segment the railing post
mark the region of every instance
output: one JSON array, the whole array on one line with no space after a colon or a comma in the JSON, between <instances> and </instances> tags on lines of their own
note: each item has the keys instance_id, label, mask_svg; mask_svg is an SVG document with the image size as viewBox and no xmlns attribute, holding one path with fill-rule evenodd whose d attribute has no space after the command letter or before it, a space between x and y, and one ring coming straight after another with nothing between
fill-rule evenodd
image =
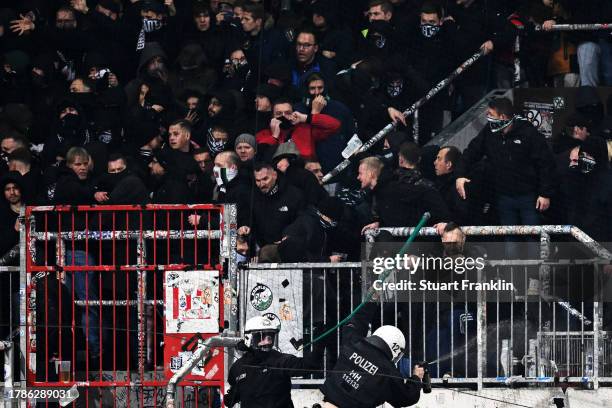
<instances>
[{"instance_id":1,"label":"railing post","mask_svg":"<svg viewBox=\"0 0 612 408\"><path fill-rule=\"evenodd\" d=\"M238 302L234 292L238 287L238 276L236 247L237 243L237 206L234 204L225 204L223 214L223 225L221 245L221 251L224 262L220 263L227 265L227 275L223 280L223 297L219 300L224 303L224 320L228 325L227 329L234 333L244 329L238 326L239 320ZM234 351L232 347L224 355L224 383L227 384L227 378L230 366L234 358ZM240 313L246 315L246 309L243 307ZM226 293L229 293L229 299L227 299ZM246 286L246 279L244 283Z\"/></svg>"},{"instance_id":2,"label":"railing post","mask_svg":"<svg viewBox=\"0 0 612 408\"><path fill-rule=\"evenodd\" d=\"M4 350L4 404L5 408L11 408L12 403L8 397L12 395L12 391L14 386L14 343L11 341L0 341L0 350Z\"/></svg>"},{"instance_id":3,"label":"railing post","mask_svg":"<svg viewBox=\"0 0 612 408\"><path fill-rule=\"evenodd\" d=\"M600 361L603 361L602 356L602 350L604 343L600 342L602 333L600 329L602 325L602 313L601 292L597 290L593 305L593 389L597 390L599 386L599 367ZM595 279L600 280L599 274L600 272L600 264L596 263L594 264L595 272Z\"/></svg>"},{"instance_id":4,"label":"railing post","mask_svg":"<svg viewBox=\"0 0 612 408\"><path fill-rule=\"evenodd\" d=\"M27 246L27 239L26 234L32 232L26 229L27 220L25 218L25 209L21 208L20 216L23 221L20 224L20 280L19 289L20 303L19 326L19 351L20 355L19 362L19 379L20 383L19 388L24 391L26 390L27 373L26 369L27 365L27 342L26 333L28 329L27 312L27 286L30 280L27 271L27 260L29 249ZM23 406L26 406L24 401Z\"/></svg>"},{"instance_id":5,"label":"railing post","mask_svg":"<svg viewBox=\"0 0 612 408\"><path fill-rule=\"evenodd\" d=\"M483 378L486 372L487 352L487 318L486 307L487 303L485 294L481 291L478 291L477 296L477 315L476 319L477 329L477 389L480 391L483 387ZM479 268L477 271L477 278L479 283L483 281L483 269ZM468 374L466 371L466 377Z\"/></svg>"}]
</instances>

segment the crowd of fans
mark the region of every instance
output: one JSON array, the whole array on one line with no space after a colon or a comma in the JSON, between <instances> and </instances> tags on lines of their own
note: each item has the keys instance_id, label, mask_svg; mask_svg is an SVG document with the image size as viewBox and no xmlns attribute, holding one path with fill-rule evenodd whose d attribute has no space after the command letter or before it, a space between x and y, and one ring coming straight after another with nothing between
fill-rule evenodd
<instances>
[{"instance_id":1,"label":"crowd of fans","mask_svg":"<svg viewBox=\"0 0 612 408\"><path fill-rule=\"evenodd\" d=\"M5 0L0 9L0 187L0 256L19 243L19 212L27 205L85 205L237 203L239 259L266 262L336 262L360 260L363 236L369 228L415 226L426 211L441 235L458 234L458 225L496 225L573 224L599 242L612 242L612 141L612 98L602 101L597 86L612 85L612 37L609 30L570 32L551 31L555 23L611 23L612 3L608 0L343 0ZM491 89L513 87L515 38L521 36L521 86L577 87L576 110L564 130L547 141L507 98L492 100L486 112L488 124L463 152L454 146L425 145L448 123L479 101ZM100 346L111 338L109 319L92 306L77 321L86 335L90 368L102 362ZM51 329L39 329L37 341L53 352L63 346L54 343L68 297L46 292L60 285L44 285L36 300L50 311L44 321ZM380 143L365 153L354 155L348 169L324 185L322 177L344 159L342 153L354 134L364 143L391 121L396 125ZM484 56L419 110L418 135L412 119L401 114L480 48ZM97 301L96 276L93 272L75 272L62 281L75 299ZM64 260L66 265L96 265L96 258L74 241ZM113 287L113 298L131 298L136 285L125 279L127 287ZM9 299L1 307L0 339L7 336ZM185 219L193 228L203 228L211 221L194 212ZM125 315L125 327L135 324L135 309ZM37 353L38 365L52 367L42 351ZM312 327L320 327L325 318L310 316ZM12 281L13 301L18 302L16 281ZM14 323L19 307L12 307ZM5 273L0 287L7 288Z\"/></svg>"},{"instance_id":2,"label":"crowd of fans","mask_svg":"<svg viewBox=\"0 0 612 408\"><path fill-rule=\"evenodd\" d=\"M18 240L18 211L25 205L67 204L238 203L239 253L269 261L339 261L359 258L361 236L368 228L415 225L424 211L431 212L431 225L452 221L467 224L577 224L597 240L610 241L609 209L611 184L606 145L611 125L594 86L612 84L612 43L609 31L547 32L555 22L604 23L612 18L612 7L609 1L486 1L381 0L363 1L305 0L284 1L92 0L18 0L5 2L0 12L0 50L4 66L0 73L0 124L3 215L0 252L7 252ZM510 86L514 58L512 51L517 33L525 38L521 51L524 83L533 86L581 86L577 112L565 132L554 137L552 145L528 123L516 117L516 111L508 100L493 101L487 114L490 124L463 154L453 146L424 146L445 124L478 101L493 86ZM486 55L421 109L418 139L413 134L412 118L400 114L479 48ZM323 186L322 177L343 159L341 153L354 133L364 142L391 121L397 125L379 146L354 159L350 169ZM491 144L488 132L498 129L506 136ZM188 219L194 227L203 221L194 215Z\"/></svg>"}]
</instances>

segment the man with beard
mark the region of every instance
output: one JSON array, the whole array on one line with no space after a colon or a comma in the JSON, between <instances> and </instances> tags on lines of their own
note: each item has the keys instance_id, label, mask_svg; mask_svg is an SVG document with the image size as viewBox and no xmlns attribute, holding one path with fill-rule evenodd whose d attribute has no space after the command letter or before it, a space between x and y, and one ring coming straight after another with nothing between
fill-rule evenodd
<instances>
[{"instance_id":1,"label":"man with beard","mask_svg":"<svg viewBox=\"0 0 612 408\"><path fill-rule=\"evenodd\" d=\"M23 199L23 192L21 183L22 179L18 172L12 171L3 176L0 183L0 187L2 191L2 195L0 201L2 205L0 209L1 213L0 232L0 257L19 243L19 226L17 220L21 210L25 208L25 203Z\"/></svg>"},{"instance_id":2,"label":"man with beard","mask_svg":"<svg viewBox=\"0 0 612 408\"><path fill-rule=\"evenodd\" d=\"M207 144L213 156L214 155L225 149L225 143L216 142L212 133L215 127L223 129L227 134L229 139L233 140L244 128L244 120L237 110L235 98L230 92L224 91L212 92L208 105L207 115L204 119L205 124L203 126L206 130L205 138L201 144Z\"/></svg>"},{"instance_id":3,"label":"man with beard","mask_svg":"<svg viewBox=\"0 0 612 408\"><path fill-rule=\"evenodd\" d=\"M138 102L142 84L153 85L167 86L169 79L169 71L167 63L167 56L159 43L147 43L141 52L137 72L137 77L126 85L125 92L127 99L127 107L135 106Z\"/></svg>"},{"instance_id":4,"label":"man with beard","mask_svg":"<svg viewBox=\"0 0 612 408\"><path fill-rule=\"evenodd\" d=\"M125 158L121 154L116 154L109 157L107 169L109 172L98 181L94 198L98 204L112 205L147 204L149 196L148 191L140 178L127 169L127 163Z\"/></svg>"},{"instance_id":5,"label":"man with beard","mask_svg":"<svg viewBox=\"0 0 612 408\"><path fill-rule=\"evenodd\" d=\"M303 194L300 190L288 183L286 179L278 174L276 170L270 165L265 163L257 163L254 168L254 176L257 189L252 201L252 224L242 225L238 231L238 235L251 235L260 248L270 244L276 244L281 242L283 229L294 221L302 210L305 202Z\"/></svg>"}]
</instances>

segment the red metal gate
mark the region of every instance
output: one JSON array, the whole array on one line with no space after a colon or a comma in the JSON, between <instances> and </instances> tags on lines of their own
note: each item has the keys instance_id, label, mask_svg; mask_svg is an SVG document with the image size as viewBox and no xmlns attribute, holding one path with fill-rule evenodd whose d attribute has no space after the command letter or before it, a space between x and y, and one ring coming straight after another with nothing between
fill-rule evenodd
<instances>
[{"instance_id":1,"label":"red metal gate","mask_svg":"<svg viewBox=\"0 0 612 408\"><path fill-rule=\"evenodd\" d=\"M237 321L235 299L230 288L235 286L235 205L82 206L28 207L26 214L25 294L21 305L26 317L26 332L22 339L22 349L25 353L27 387L34 389L58 388L64 390L76 386L84 406L160 406L164 398L164 388L170 378L190 356L200 340L213 336ZM224 349L214 349L199 368L181 384L183 391L178 400L186 406L211 406L216 394L213 389L224 389Z\"/></svg>"}]
</instances>

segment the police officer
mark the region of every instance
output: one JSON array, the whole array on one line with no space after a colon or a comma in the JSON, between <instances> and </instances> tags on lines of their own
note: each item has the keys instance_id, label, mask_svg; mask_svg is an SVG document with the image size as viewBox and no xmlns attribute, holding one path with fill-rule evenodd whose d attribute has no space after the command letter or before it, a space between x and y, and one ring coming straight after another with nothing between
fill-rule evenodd
<instances>
[{"instance_id":1,"label":"police officer","mask_svg":"<svg viewBox=\"0 0 612 408\"><path fill-rule=\"evenodd\" d=\"M324 395L325 408L374 408L386 402L395 407L402 407L415 404L420 399L420 390L424 386L421 381L425 373L424 367L416 366L412 378L403 379L396 365L403 355L406 342L403 334L398 328L388 325L379 327L371 336L367 337L368 324L376 310L376 303L368 303L353 318L343 330L343 346L337 362L332 372L328 374L321 390Z\"/></svg>"},{"instance_id":2,"label":"police officer","mask_svg":"<svg viewBox=\"0 0 612 408\"><path fill-rule=\"evenodd\" d=\"M323 347L317 345L309 357L301 358L288 354L282 353L277 350L280 327L279 321L274 321L265 316L257 316L248 320L245 325L245 337L242 349L247 352L231 366L228 376L228 380L230 387L224 398L226 407L233 407L236 403L240 403L242 408L294 408L290 394L292 376L303 376L309 370L314 370L320 368L320 363L323 352Z\"/></svg>"}]
</instances>

